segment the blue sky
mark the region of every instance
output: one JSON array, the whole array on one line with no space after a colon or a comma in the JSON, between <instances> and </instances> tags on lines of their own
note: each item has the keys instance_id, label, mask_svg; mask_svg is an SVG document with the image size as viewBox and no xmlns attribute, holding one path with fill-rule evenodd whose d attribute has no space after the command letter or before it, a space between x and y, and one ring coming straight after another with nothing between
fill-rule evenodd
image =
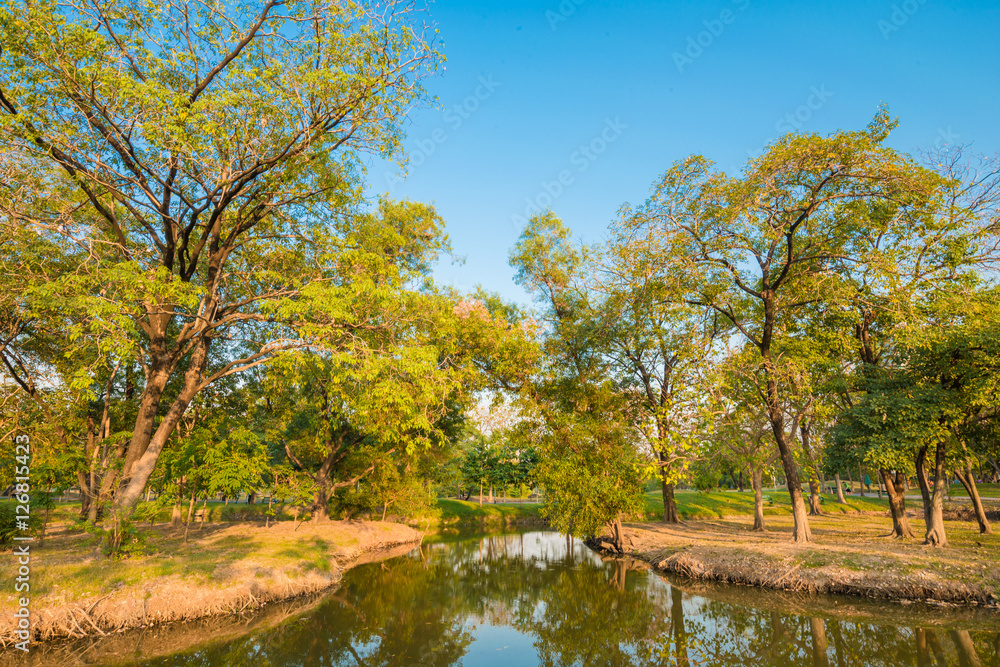
<instances>
[{"instance_id":1,"label":"blue sky","mask_svg":"<svg viewBox=\"0 0 1000 667\"><path fill-rule=\"evenodd\" d=\"M623 203L642 203L656 177L674 161L693 153L705 155L731 174L778 135L793 129L820 133L863 128L883 100L900 122L889 143L909 153L941 143L972 143L974 151L994 154L1000 147L997 109L1000 92L1000 3L927 0L804 2L752 0L716 0L701 2L638 2L587 0L510 0L504 1L438 0L429 6L444 43L445 69L425 82L439 106L411 114L404 145L412 161L405 176L391 165L373 161L368 172L371 191L433 203L446 221L456 255L465 256L464 264L441 263L436 279L468 291L478 284L525 304L529 299L515 283L506 257L534 206L550 207L583 239L598 242Z\"/></svg>"}]
</instances>

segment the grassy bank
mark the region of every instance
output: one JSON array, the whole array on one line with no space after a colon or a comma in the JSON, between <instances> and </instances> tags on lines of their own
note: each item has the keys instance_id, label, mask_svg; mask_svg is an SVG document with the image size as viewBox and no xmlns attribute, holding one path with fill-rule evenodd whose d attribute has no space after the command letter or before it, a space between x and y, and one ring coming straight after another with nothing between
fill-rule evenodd
<instances>
[{"instance_id":1,"label":"grassy bank","mask_svg":"<svg viewBox=\"0 0 1000 667\"><path fill-rule=\"evenodd\" d=\"M338 583L344 569L395 546L407 549L420 540L420 533L402 524L354 522L305 523L296 528L290 521L266 527L244 524L213 524L201 531L192 529L188 543L183 541L183 531L160 526L147 532L145 554L121 560L104 558L96 552L92 536L63 529L33 548L30 596L35 640L104 634L123 629L247 610L274 601L321 590ZM8 646L13 638L13 576L0 580L0 639Z\"/></svg>"},{"instance_id":2,"label":"grassy bank","mask_svg":"<svg viewBox=\"0 0 1000 667\"><path fill-rule=\"evenodd\" d=\"M1000 597L1000 534L980 535L974 523L963 521L945 521L950 545L943 548L924 547L920 539L896 540L887 537L889 522L881 516L832 514L809 518L815 541L803 545L791 542L791 517L784 513L768 517L768 533L753 532L749 516L671 525L656 522L626 525L626 553L649 563L656 569L700 580L742 584L789 591L846 594L897 600L928 600L951 603L996 606Z\"/></svg>"},{"instance_id":3,"label":"grassy bank","mask_svg":"<svg viewBox=\"0 0 1000 667\"><path fill-rule=\"evenodd\" d=\"M437 528L449 526L475 528L499 528L520 526L545 525L546 520L540 515L541 503L484 503L480 506L477 502L438 498L430 513L411 520L410 524L424 527Z\"/></svg>"},{"instance_id":4,"label":"grassy bank","mask_svg":"<svg viewBox=\"0 0 1000 667\"><path fill-rule=\"evenodd\" d=\"M751 491L740 492L736 491L715 492L677 491L675 495L679 515L686 520L699 520L753 515L754 495ZM821 494L821 500L824 511L835 514L848 514L886 511L888 507L888 500L875 497L848 496L846 504L838 503L835 495ZM768 490L763 493L765 516L776 516L790 514L790 499L787 491L781 489L776 491ZM659 520L663 514L662 494L658 491L646 492L646 520Z\"/></svg>"}]
</instances>

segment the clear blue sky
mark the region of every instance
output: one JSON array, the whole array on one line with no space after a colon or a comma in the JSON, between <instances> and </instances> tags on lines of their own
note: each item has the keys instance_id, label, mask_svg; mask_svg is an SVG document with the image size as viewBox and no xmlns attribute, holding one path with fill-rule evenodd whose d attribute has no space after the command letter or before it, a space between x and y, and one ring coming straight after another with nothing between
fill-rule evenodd
<instances>
[{"instance_id":1,"label":"clear blue sky","mask_svg":"<svg viewBox=\"0 0 1000 667\"><path fill-rule=\"evenodd\" d=\"M821 133L864 127L883 100L901 121L890 142L908 153L944 142L973 144L973 150L992 154L1000 148L997 108L1000 91L1000 3L989 1L946 2L939 0L809 2L805 1L719 0L700 2L609 2L597 0L437 0L429 8L444 41L445 70L425 82L441 106L413 113L404 145L412 161L405 178L393 167L376 161L369 170L370 191L434 203L446 221L456 255L465 256L464 266L443 262L436 272L437 280L468 290L479 284L525 304L529 300L515 282L506 258L532 203L552 208L582 239L598 241L622 204L643 202L654 179L676 160L693 153L703 154L732 174L775 137L790 129Z\"/></svg>"}]
</instances>

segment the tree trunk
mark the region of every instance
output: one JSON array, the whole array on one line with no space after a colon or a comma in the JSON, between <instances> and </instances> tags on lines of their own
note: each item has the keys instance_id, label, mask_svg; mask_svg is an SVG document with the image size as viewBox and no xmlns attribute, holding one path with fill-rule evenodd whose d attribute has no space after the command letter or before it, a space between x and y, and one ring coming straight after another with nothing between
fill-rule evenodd
<instances>
[{"instance_id":1,"label":"tree trunk","mask_svg":"<svg viewBox=\"0 0 1000 667\"><path fill-rule=\"evenodd\" d=\"M930 530L931 502L931 495L929 481L926 472L926 457L928 446L923 446L917 453L915 461L915 467L918 484L921 494L926 530Z\"/></svg>"},{"instance_id":2,"label":"tree trunk","mask_svg":"<svg viewBox=\"0 0 1000 667\"><path fill-rule=\"evenodd\" d=\"M811 531L808 520L808 514L804 500L797 468L793 453L788 444L784 430L784 416L778 399L776 381L770 378L767 380L769 417L776 442L780 453L783 469L786 476L786 485L790 496L794 523L793 530L793 542L808 542L812 540Z\"/></svg>"},{"instance_id":3,"label":"tree trunk","mask_svg":"<svg viewBox=\"0 0 1000 667\"><path fill-rule=\"evenodd\" d=\"M756 467L751 470L751 479L754 492L754 522L752 530L757 531L765 531L766 529L764 521L762 493L762 482L763 473L760 468Z\"/></svg>"},{"instance_id":4,"label":"tree trunk","mask_svg":"<svg viewBox=\"0 0 1000 667\"><path fill-rule=\"evenodd\" d=\"M815 516L820 516L822 512L819 483L820 476L817 462L811 447L810 439L811 433L811 422L807 419L803 419L800 424L800 432L803 449L810 463L809 480L810 493L809 514Z\"/></svg>"},{"instance_id":5,"label":"tree trunk","mask_svg":"<svg viewBox=\"0 0 1000 667\"><path fill-rule=\"evenodd\" d=\"M902 489L897 486L903 474L899 472L895 472L895 481L890 473L883 469L879 469L879 474L885 485L889 499L890 509L893 525L892 538L914 538L913 533L909 525L905 509L905 499Z\"/></svg>"},{"instance_id":6,"label":"tree trunk","mask_svg":"<svg viewBox=\"0 0 1000 667\"><path fill-rule=\"evenodd\" d=\"M479 507L481 508L483 504L483 481L481 478L480 482L479 497Z\"/></svg>"},{"instance_id":7,"label":"tree trunk","mask_svg":"<svg viewBox=\"0 0 1000 667\"><path fill-rule=\"evenodd\" d=\"M208 357L209 339L202 336L194 346L180 391L153 433L152 426L162 392L169 375L169 369L165 367L157 371L151 370L151 377L143 394L143 400L132 441L126 456L122 484L115 502L116 518L128 518L133 513L140 497L155 469L156 464L163 449L199 388ZM160 385L158 390L148 384L155 379L154 385ZM147 394L156 398L147 404Z\"/></svg>"},{"instance_id":8,"label":"tree trunk","mask_svg":"<svg viewBox=\"0 0 1000 667\"><path fill-rule=\"evenodd\" d=\"M612 541L615 548L619 554L624 554L624 546L622 526L620 516L616 516L611 523L612 535Z\"/></svg>"},{"instance_id":9,"label":"tree trunk","mask_svg":"<svg viewBox=\"0 0 1000 667\"><path fill-rule=\"evenodd\" d=\"M89 485L86 473L82 471L77 471L77 477L78 485L80 489L80 500L81 506L79 515L80 519L86 519L88 515L91 502L91 489Z\"/></svg>"},{"instance_id":10,"label":"tree trunk","mask_svg":"<svg viewBox=\"0 0 1000 667\"><path fill-rule=\"evenodd\" d=\"M182 522L182 515L180 494L174 502L171 515L170 524L171 528L179 528Z\"/></svg>"},{"instance_id":11,"label":"tree trunk","mask_svg":"<svg viewBox=\"0 0 1000 667\"><path fill-rule=\"evenodd\" d=\"M809 513L810 515L817 516L822 515L821 499L819 485L818 481L810 474L809 481L810 490Z\"/></svg>"},{"instance_id":12,"label":"tree trunk","mask_svg":"<svg viewBox=\"0 0 1000 667\"><path fill-rule=\"evenodd\" d=\"M661 490L663 501L663 522L677 524L679 520L674 492L674 484L666 482L666 473L661 467Z\"/></svg>"},{"instance_id":13,"label":"tree trunk","mask_svg":"<svg viewBox=\"0 0 1000 667\"><path fill-rule=\"evenodd\" d=\"M199 531L203 530L206 520L208 512L207 509L208 495L207 497L207 493L203 502L202 511L202 517L200 522Z\"/></svg>"},{"instance_id":14,"label":"tree trunk","mask_svg":"<svg viewBox=\"0 0 1000 667\"><path fill-rule=\"evenodd\" d=\"M186 520L185 524L185 528L183 541L187 542L191 522L193 518L196 495L194 488L192 488Z\"/></svg>"},{"instance_id":15,"label":"tree trunk","mask_svg":"<svg viewBox=\"0 0 1000 667\"><path fill-rule=\"evenodd\" d=\"M865 497L864 484L864 476L862 468L860 463L858 468L859 472L859 489L860 497Z\"/></svg>"},{"instance_id":16,"label":"tree trunk","mask_svg":"<svg viewBox=\"0 0 1000 667\"><path fill-rule=\"evenodd\" d=\"M954 471L956 475L965 488L970 498L980 530L980 534L991 534L992 530L984 509L978 490L970 461L966 459L964 471L960 467Z\"/></svg>"},{"instance_id":17,"label":"tree trunk","mask_svg":"<svg viewBox=\"0 0 1000 667\"><path fill-rule=\"evenodd\" d=\"M317 479L316 489L314 495L314 501L310 509L311 516L311 520L315 522L328 521L329 517L330 483L329 478L325 477L321 480Z\"/></svg>"},{"instance_id":18,"label":"tree trunk","mask_svg":"<svg viewBox=\"0 0 1000 667\"><path fill-rule=\"evenodd\" d=\"M841 481L838 472L834 476L836 487L836 491L838 502L842 504L846 504L846 499L844 495Z\"/></svg>"},{"instance_id":19,"label":"tree trunk","mask_svg":"<svg viewBox=\"0 0 1000 667\"><path fill-rule=\"evenodd\" d=\"M943 521L943 502L947 485L947 472L945 467L946 457L946 445L945 441L939 441L936 446L935 455L935 477L933 491L930 500L930 511L927 520L927 531L924 544L940 547L947 546L947 541Z\"/></svg>"}]
</instances>

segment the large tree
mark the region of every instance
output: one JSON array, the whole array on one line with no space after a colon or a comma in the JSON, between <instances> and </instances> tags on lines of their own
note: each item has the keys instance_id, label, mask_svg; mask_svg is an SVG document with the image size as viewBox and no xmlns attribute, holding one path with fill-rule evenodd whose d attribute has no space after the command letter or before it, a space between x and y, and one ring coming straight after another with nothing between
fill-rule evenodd
<instances>
[{"instance_id":1,"label":"large tree","mask_svg":"<svg viewBox=\"0 0 1000 667\"><path fill-rule=\"evenodd\" d=\"M843 257L855 235L878 232L858 223L857 217L845 214L852 203L884 200L908 204L929 190L926 174L912 160L883 145L894 124L882 110L864 132L839 132L829 136L790 134L776 141L761 157L751 161L739 178L715 172L705 158L692 157L675 164L662 178L646 203L628 215L629 224L648 233L652 250L661 258L661 278L685 286L687 302L708 307L729 321L759 352L758 362L765 389L763 403L782 462L792 503L795 541L810 541L811 535L793 448L786 431L783 398L788 389L778 368L777 352L781 342L795 330L796 320L806 306L824 300L834 262Z\"/></svg>"},{"instance_id":2,"label":"large tree","mask_svg":"<svg viewBox=\"0 0 1000 667\"><path fill-rule=\"evenodd\" d=\"M358 195L358 152L397 153L402 115L422 96L418 79L438 61L436 52L423 33L424 23L407 3L299 2L268 0L223 5L197 2L43 2L11 2L0 8L0 134L5 148L0 170L0 214L17 225L31 227L84 255L76 270L57 277L50 287L63 293L65 311L98 314L88 334L102 327L123 339L118 352L143 368L137 413L126 450L115 507L123 516L132 512L170 436L196 394L220 378L267 361L275 352L299 344L294 318L281 318L279 303L299 298L326 279L344 235L336 233Z\"/></svg>"},{"instance_id":3,"label":"large tree","mask_svg":"<svg viewBox=\"0 0 1000 667\"><path fill-rule=\"evenodd\" d=\"M699 417L704 408L705 372L710 361L714 339L719 334L720 319L709 310L689 305L677 298L676 283L659 281L657 266L652 266L642 238L637 238L628 228L615 225L613 239L603 251L593 290L600 296L599 311L601 319L604 353L607 357L610 376L631 398L630 414L650 446L660 480L664 522L675 523L679 521L674 492L675 485L683 479L697 452L702 436L698 431Z\"/></svg>"}]
</instances>

